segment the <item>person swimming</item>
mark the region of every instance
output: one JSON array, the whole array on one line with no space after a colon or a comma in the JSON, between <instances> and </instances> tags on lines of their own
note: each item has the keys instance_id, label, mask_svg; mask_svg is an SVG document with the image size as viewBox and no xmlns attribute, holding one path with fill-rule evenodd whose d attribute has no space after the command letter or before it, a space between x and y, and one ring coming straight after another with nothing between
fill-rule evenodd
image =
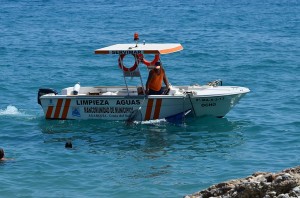
<instances>
[{"instance_id":1,"label":"person swimming","mask_svg":"<svg viewBox=\"0 0 300 198\"><path fill-rule=\"evenodd\" d=\"M0 160L5 160L5 157L4 159L5 153L4 151L1 147L0 149Z\"/></svg>"},{"instance_id":2,"label":"person swimming","mask_svg":"<svg viewBox=\"0 0 300 198\"><path fill-rule=\"evenodd\" d=\"M67 141L65 145L65 148L72 148L73 146L72 147L72 142L71 141Z\"/></svg>"}]
</instances>

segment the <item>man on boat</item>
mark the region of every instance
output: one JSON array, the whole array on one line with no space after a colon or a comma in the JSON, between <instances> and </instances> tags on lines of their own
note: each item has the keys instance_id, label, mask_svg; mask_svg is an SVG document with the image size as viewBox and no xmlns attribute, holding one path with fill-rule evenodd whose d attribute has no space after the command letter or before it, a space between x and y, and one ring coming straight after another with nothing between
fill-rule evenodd
<instances>
[{"instance_id":1,"label":"man on boat","mask_svg":"<svg viewBox=\"0 0 300 198\"><path fill-rule=\"evenodd\" d=\"M161 64L160 62L156 62L155 64L155 68L149 72L148 81L147 79L146 88L146 94L151 95L160 95L162 94L164 90L162 88L162 81L165 83L167 91L169 88L169 83L164 70L161 66Z\"/></svg>"}]
</instances>

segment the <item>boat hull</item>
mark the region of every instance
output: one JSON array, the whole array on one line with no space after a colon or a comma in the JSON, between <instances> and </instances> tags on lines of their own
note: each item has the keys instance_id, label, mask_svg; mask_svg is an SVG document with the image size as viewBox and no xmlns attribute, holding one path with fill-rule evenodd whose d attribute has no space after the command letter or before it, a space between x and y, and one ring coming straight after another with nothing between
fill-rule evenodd
<instances>
[{"instance_id":1,"label":"boat hull","mask_svg":"<svg viewBox=\"0 0 300 198\"><path fill-rule=\"evenodd\" d=\"M47 94L40 97L40 102L44 112L46 119L55 119L59 120L76 119L81 119L85 120L90 119L115 120L130 120L143 121L159 119L167 119L177 115L185 116L187 112L196 117L207 116L223 117L230 111L247 92L223 95L203 95L197 94L197 89L193 93L189 93L182 95L140 95L126 96L98 95L94 96L80 95L63 95Z\"/></svg>"},{"instance_id":2,"label":"boat hull","mask_svg":"<svg viewBox=\"0 0 300 198\"><path fill-rule=\"evenodd\" d=\"M207 116L224 117L239 101L245 94L246 93L244 93L240 94L228 95L223 96L203 97L195 97L191 98L191 100L193 111L196 117Z\"/></svg>"},{"instance_id":3,"label":"boat hull","mask_svg":"<svg viewBox=\"0 0 300 198\"><path fill-rule=\"evenodd\" d=\"M59 96L55 97L45 97L41 98L41 104L43 108L46 119L57 119L61 120L70 119L91 119L114 120L128 120L132 114L136 114L134 120L141 121L159 119L165 118L182 112L185 110L183 97L145 97L138 97L140 96L132 97L90 97Z\"/></svg>"}]
</instances>

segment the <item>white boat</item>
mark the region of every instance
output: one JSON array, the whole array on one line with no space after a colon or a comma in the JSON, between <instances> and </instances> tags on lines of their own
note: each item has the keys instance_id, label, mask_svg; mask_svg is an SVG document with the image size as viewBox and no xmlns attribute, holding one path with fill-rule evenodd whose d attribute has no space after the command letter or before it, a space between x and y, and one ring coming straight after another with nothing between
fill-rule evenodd
<instances>
[{"instance_id":1,"label":"white boat","mask_svg":"<svg viewBox=\"0 0 300 198\"><path fill-rule=\"evenodd\" d=\"M95 54L110 54L117 55L120 70L123 74L125 86L104 86L82 87L78 85L62 89L60 93L53 89L47 88L40 88L38 94L38 103L42 106L44 113L46 119L57 119L61 120L72 119L93 119L143 121L159 119L164 119L169 120L181 118L187 115L198 117L207 116L224 117L238 102L242 97L250 91L248 88L236 86L222 86L222 81L218 80L211 82L206 85L178 86L170 86L170 89L165 91L164 95L146 95L140 70L140 65L145 65L148 70L152 69L152 64L161 59L160 55L172 53L183 50L182 44L138 44L138 38L135 34L136 43L128 44L118 44L95 50ZM127 55L132 55L135 59L135 64L131 67L126 67L123 63L123 58ZM140 85L134 86L129 86L127 82L128 77L134 78L136 77L140 79ZM144 58L144 54L155 54L154 61L148 61Z\"/></svg>"}]
</instances>

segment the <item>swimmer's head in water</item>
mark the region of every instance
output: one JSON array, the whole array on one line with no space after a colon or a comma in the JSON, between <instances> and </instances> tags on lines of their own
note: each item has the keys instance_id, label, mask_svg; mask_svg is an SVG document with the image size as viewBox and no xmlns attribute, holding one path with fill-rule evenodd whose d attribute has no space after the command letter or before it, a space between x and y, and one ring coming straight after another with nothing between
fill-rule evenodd
<instances>
[{"instance_id":1,"label":"swimmer's head in water","mask_svg":"<svg viewBox=\"0 0 300 198\"><path fill-rule=\"evenodd\" d=\"M4 151L1 147L0 150L0 159L4 158Z\"/></svg>"},{"instance_id":2,"label":"swimmer's head in water","mask_svg":"<svg viewBox=\"0 0 300 198\"><path fill-rule=\"evenodd\" d=\"M72 148L72 142L71 141L67 141L65 145L65 148Z\"/></svg>"}]
</instances>

